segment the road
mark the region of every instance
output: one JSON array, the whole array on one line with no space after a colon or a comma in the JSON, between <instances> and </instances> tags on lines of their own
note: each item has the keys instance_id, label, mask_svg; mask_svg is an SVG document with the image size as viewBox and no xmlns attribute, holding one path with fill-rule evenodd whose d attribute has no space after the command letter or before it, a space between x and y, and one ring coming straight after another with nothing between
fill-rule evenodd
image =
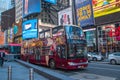
<instances>
[{"instance_id":1,"label":"road","mask_svg":"<svg viewBox=\"0 0 120 80\"><path fill-rule=\"evenodd\" d=\"M107 63L97 62L92 62L90 63L89 64L89 65L87 69L83 70L80 70L68 71L63 70L59 69L61 70L58 69L53 71L56 71L63 74L73 78L77 80L120 80L120 65L112 65Z\"/></svg>"}]
</instances>

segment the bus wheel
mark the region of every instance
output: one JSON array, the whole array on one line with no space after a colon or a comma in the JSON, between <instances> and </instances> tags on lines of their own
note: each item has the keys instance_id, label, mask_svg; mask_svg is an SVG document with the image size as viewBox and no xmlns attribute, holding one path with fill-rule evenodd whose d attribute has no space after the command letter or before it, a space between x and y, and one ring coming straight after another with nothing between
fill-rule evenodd
<instances>
[{"instance_id":1,"label":"bus wheel","mask_svg":"<svg viewBox=\"0 0 120 80\"><path fill-rule=\"evenodd\" d=\"M55 69L55 62L52 58L49 62L49 67L53 69Z\"/></svg>"}]
</instances>

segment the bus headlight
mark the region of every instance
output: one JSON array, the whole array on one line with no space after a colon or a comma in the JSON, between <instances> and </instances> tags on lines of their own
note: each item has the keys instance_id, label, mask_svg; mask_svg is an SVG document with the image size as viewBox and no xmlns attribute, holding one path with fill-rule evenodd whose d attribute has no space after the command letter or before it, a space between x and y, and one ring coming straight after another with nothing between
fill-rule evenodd
<instances>
[{"instance_id":1,"label":"bus headlight","mask_svg":"<svg viewBox=\"0 0 120 80\"><path fill-rule=\"evenodd\" d=\"M68 65L72 66L77 65L73 62L68 62Z\"/></svg>"}]
</instances>

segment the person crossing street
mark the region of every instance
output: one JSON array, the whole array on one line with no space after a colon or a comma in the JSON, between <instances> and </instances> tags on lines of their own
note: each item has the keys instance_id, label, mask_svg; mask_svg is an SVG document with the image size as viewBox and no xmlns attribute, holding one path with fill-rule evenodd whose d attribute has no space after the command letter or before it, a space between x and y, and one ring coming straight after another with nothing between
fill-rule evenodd
<instances>
[{"instance_id":1,"label":"person crossing street","mask_svg":"<svg viewBox=\"0 0 120 80\"><path fill-rule=\"evenodd\" d=\"M4 62L5 53L4 52L0 52L0 66L3 66Z\"/></svg>"}]
</instances>

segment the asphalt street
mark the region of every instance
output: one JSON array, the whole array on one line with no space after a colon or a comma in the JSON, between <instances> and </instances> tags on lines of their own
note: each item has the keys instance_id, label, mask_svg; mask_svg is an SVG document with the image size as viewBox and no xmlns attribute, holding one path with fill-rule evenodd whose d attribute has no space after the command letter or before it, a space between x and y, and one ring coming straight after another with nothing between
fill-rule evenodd
<instances>
[{"instance_id":1,"label":"asphalt street","mask_svg":"<svg viewBox=\"0 0 120 80\"><path fill-rule=\"evenodd\" d=\"M58 69L54 71L56 71L63 74L71 77L77 80L120 80L120 65L112 65L108 63L102 62L92 62L90 63L89 64L89 65L87 69L83 70L76 70L72 71L60 70Z\"/></svg>"}]
</instances>

